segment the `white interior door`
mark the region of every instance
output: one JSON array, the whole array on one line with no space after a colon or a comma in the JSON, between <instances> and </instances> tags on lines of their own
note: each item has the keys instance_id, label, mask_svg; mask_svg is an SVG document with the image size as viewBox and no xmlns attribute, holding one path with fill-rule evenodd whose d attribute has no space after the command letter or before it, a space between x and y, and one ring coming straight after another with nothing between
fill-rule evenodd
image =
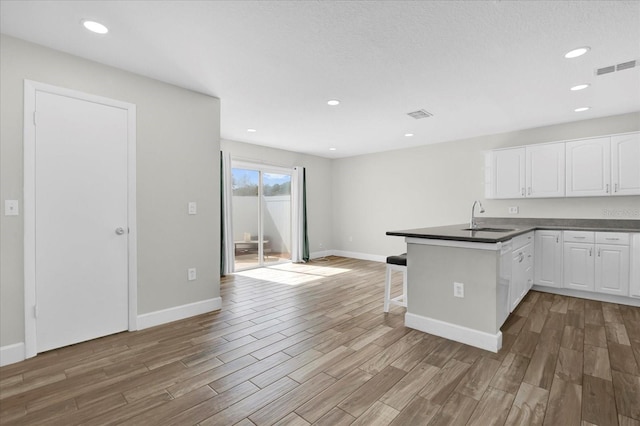
<instances>
[{"instance_id":1,"label":"white interior door","mask_svg":"<svg viewBox=\"0 0 640 426\"><path fill-rule=\"evenodd\" d=\"M37 353L122 331L128 328L128 150L128 110L96 102L36 90L34 195L35 221L35 262L36 331Z\"/></svg>"}]
</instances>

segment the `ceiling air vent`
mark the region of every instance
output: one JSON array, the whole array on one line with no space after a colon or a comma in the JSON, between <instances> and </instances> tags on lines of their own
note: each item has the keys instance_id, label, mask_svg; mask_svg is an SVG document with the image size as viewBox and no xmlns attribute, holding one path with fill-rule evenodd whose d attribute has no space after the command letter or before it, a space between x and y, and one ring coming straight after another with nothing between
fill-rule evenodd
<instances>
[{"instance_id":1,"label":"ceiling air vent","mask_svg":"<svg viewBox=\"0 0 640 426\"><path fill-rule=\"evenodd\" d=\"M616 69L617 71L621 71L621 70L633 68L637 66L637 61L635 60L631 61L630 61L623 63L617 64Z\"/></svg>"},{"instance_id":2,"label":"ceiling air vent","mask_svg":"<svg viewBox=\"0 0 640 426\"><path fill-rule=\"evenodd\" d=\"M423 109L420 110L408 113L406 114L408 115L415 119L419 119L431 117L434 115Z\"/></svg>"},{"instance_id":3,"label":"ceiling air vent","mask_svg":"<svg viewBox=\"0 0 640 426\"><path fill-rule=\"evenodd\" d=\"M612 65L596 69L594 74L598 76L606 74L633 68L639 66L638 60L634 60L626 62L617 64L618 65Z\"/></svg>"}]
</instances>

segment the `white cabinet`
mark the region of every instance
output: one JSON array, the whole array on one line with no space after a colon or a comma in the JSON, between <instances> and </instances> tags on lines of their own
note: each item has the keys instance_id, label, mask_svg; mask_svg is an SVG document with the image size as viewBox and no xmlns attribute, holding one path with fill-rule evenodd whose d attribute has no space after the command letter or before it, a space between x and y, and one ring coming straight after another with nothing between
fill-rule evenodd
<instances>
[{"instance_id":1,"label":"white cabinet","mask_svg":"<svg viewBox=\"0 0 640 426\"><path fill-rule=\"evenodd\" d=\"M611 137L611 175L612 195L640 195L640 133L632 133L634 134L620 135Z\"/></svg>"},{"instance_id":2,"label":"white cabinet","mask_svg":"<svg viewBox=\"0 0 640 426\"><path fill-rule=\"evenodd\" d=\"M494 189L493 194L494 198L519 198L525 196L525 148L516 148L514 149L507 149L494 151L492 164L493 182Z\"/></svg>"},{"instance_id":3,"label":"white cabinet","mask_svg":"<svg viewBox=\"0 0 640 426\"><path fill-rule=\"evenodd\" d=\"M548 230L535 231L535 256L534 283L537 285L552 287L562 287L562 264L563 252L562 231Z\"/></svg>"},{"instance_id":4,"label":"white cabinet","mask_svg":"<svg viewBox=\"0 0 640 426\"><path fill-rule=\"evenodd\" d=\"M564 142L557 142L491 151L485 160L486 168L486 190L487 198L511 199L518 198L579 197L619 195L640 195L640 132Z\"/></svg>"},{"instance_id":5,"label":"white cabinet","mask_svg":"<svg viewBox=\"0 0 640 426\"><path fill-rule=\"evenodd\" d=\"M610 194L610 137L604 137L570 142L566 142L566 195L574 197L587 196L605 196Z\"/></svg>"},{"instance_id":6,"label":"white cabinet","mask_svg":"<svg viewBox=\"0 0 640 426\"><path fill-rule=\"evenodd\" d=\"M582 243L564 242L563 262L564 270L564 287L578 290L589 291L594 291L594 261L593 254L594 244Z\"/></svg>"},{"instance_id":7,"label":"white cabinet","mask_svg":"<svg viewBox=\"0 0 640 426\"><path fill-rule=\"evenodd\" d=\"M564 287L584 291L593 291L621 296L629 296L630 266L629 234L624 233L564 231L564 242L563 264L564 272Z\"/></svg>"},{"instance_id":8,"label":"white cabinet","mask_svg":"<svg viewBox=\"0 0 640 426\"><path fill-rule=\"evenodd\" d=\"M595 288L596 292L627 296L629 293L629 246L617 245L596 244L595 271Z\"/></svg>"},{"instance_id":9,"label":"white cabinet","mask_svg":"<svg viewBox=\"0 0 640 426\"><path fill-rule=\"evenodd\" d=\"M510 289L510 311L513 311L526 295L533 284L534 244L534 234L531 232L512 239L512 265L511 269L512 275Z\"/></svg>"},{"instance_id":10,"label":"white cabinet","mask_svg":"<svg viewBox=\"0 0 640 426\"><path fill-rule=\"evenodd\" d=\"M640 298L640 233L634 233L630 235L630 273L629 294L631 297L635 297Z\"/></svg>"},{"instance_id":11,"label":"white cabinet","mask_svg":"<svg viewBox=\"0 0 640 426\"><path fill-rule=\"evenodd\" d=\"M546 197L563 197L565 194L565 143L548 144L534 145L526 147L526 163L525 167L526 175L526 196L539 198Z\"/></svg>"},{"instance_id":12,"label":"white cabinet","mask_svg":"<svg viewBox=\"0 0 640 426\"><path fill-rule=\"evenodd\" d=\"M554 143L528 146L519 148L497 150L493 152L492 174L493 186L493 198L519 198L530 197L534 198L551 197L562 197L565 193L565 152L564 143Z\"/></svg>"}]
</instances>

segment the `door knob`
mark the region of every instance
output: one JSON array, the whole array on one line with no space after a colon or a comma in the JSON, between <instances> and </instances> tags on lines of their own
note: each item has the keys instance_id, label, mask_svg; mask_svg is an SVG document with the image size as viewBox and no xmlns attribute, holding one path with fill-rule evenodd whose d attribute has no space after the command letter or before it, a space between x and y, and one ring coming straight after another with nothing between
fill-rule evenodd
<instances>
[{"instance_id":1,"label":"door knob","mask_svg":"<svg viewBox=\"0 0 640 426\"><path fill-rule=\"evenodd\" d=\"M118 227L117 229L116 227L115 233L118 235L122 235L126 232L125 231L122 227Z\"/></svg>"}]
</instances>

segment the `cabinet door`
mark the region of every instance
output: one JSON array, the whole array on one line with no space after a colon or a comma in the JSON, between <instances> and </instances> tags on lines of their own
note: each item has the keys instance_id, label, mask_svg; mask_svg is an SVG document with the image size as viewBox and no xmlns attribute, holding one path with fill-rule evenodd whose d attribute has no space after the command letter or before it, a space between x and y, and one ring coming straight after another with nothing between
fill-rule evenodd
<instances>
[{"instance_id":1,"label":"cabinet door","mask_svg":"<svg viewBox=\"0 0 640 426\"><path fill-rule=\"evenodd\" d=\"M525 148L515 148L495 151L493 154L493 168L494 198L521 198L525 196Z\"/></svg>"},{"instance_id":2,"label":"cabinet door","mask_svg":"<svg viewBox=\"0 0 640 426\"><path fill-rule=\"evenodd\" d=\"M629 296L629 273L630 269L629 260L629 246L611 245L598 244L596 248L595 273L595 288L597 292L612 294L623 296Z\"/></svg>"},{"instance_id":3,"label":"cabinet door","mask_svg":"<svg viewBox=\"0 0 640 426\"><path fill-rule=\"evenodd\" d=\"M561 231L540 230L535 232L535 265L534 282L538 285L553 287L562 287L562 244Z\"/></svg>"},{"instance_id":4,"label":"cabinet door","mask_svg":"<svg viewBox=\"0 0 640 426\"><path fill-rule=\"evenodd\" d=\"M611 155L612 195L636 195L640 194L640 133L615 136L611 137Z\"/></svg>"},{"instance_id":5,"label":"cabinet door","mask_svg":"<svg viewBox=\"0 0 640 426\"><path fill-rule=\"evenodd\" d=\"M512 312L522 300L530 288L530 284L533 277L532 274L533 259L532 258L531 245L527 245L513 252L512 267L512 278L510 292L510 311Z\"/></svg>"},{"instance_id":6,"label":"cabinet door","mask_svg":"<svg viewBox=\"0 0 640 426\"><path fill-rule=\"evenodd\" d=\"M634 233L630 235L630 276L629 293L631 297L636 297L640 298L640 233Z\"/></svg>"},{"instance_id":7,"label":"cabinet door","mask_svg":"<svg viewBox=\"0 0 640 426\"><path fill-rule=\"evenodd\" d=\"M555 143L553 144L536 145L526 147L526 197L564 197L565 193L565 143Z\"/></svg>"},{"instance_id":8,"label":"cabinet door","mask_svg":"<svg viewBox=\"0 0 640 426\"><path fill-rule=\"evenodd\" d=\"M594 196L605 196L610 194L610 137L592 139L570 142L566 142L566 196L571 197Z\"/></svg>"},{"instance_id":9,"label":"cabinet door","mask_svg":"<svg viewBox=\"0 0 640 426\"><path fill-rule=\"evenodd\" d=\"M581 243L564 243L563 263L564 275L564 287L578 290L589 291L594 291L594 245Z\"/></svg>"}]
</instances>

